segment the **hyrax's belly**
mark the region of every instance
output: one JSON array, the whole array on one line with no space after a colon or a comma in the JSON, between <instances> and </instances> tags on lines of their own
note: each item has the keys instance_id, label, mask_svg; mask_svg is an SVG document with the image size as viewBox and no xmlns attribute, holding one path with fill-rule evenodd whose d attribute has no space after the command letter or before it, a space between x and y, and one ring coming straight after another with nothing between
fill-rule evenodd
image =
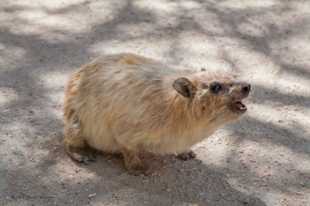
<instances>
[{"instance_id":1,"label":"hyrax's belly","mask_svg":"<svg viewBox=\"0 0 310 206\"><path fill-rule=\"evenodd\" d=\"M155 153L162 154L177 154L185 152L189 150L194 145L200 142L211 135L215 131L213 130L215 129L206 127L204 128L197 128L192 130L188 130L178 134L173 132L174 131L160 134L162 135L156 137L152 137L149 141L155 143L152 145L153 144L148 144L146 145L151 145L153 146L148 148L151 150ZM160 141L155 141L156 139Z\"/></svg>"}]
</instances>

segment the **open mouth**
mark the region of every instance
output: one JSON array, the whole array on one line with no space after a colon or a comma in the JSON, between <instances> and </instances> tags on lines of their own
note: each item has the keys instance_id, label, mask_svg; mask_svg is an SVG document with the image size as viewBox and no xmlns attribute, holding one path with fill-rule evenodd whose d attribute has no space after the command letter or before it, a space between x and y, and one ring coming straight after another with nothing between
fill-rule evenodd
<instances>
[{"instance_id":1,"label":"open mouth","mask_svg":"<svg viewBox=\"0 0 310 206\"><path fill-rule=\"evenodd\" d=\"M232 102L232 103L231 107L232 111L239 113L243 113L248 110L247 109L246 105L243 104L241 100L239 100Z\"/></svg>"}]
</instances>

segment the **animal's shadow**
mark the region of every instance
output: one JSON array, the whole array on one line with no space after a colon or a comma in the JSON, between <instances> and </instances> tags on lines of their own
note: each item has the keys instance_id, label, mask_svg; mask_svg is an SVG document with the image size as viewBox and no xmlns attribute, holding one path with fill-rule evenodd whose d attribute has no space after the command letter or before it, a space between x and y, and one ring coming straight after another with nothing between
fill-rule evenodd
<instances>
[{"instance_id":1,"label":"animal's shadow","mask_svg":"<svg viewBox=\"0 0 310 206\"><path fill-rule=\"evenodd\" d=\"M242 205L261 206L265 205L261 200L256 197L245 194L233 188L229 183L223 172L219 169L215 169L208 166L198 159L193 159L186 161L179 160L174 156L166 156L159 158L164 162L163 168L148 176L142 175L136 176L128 174L124 167L122 158L118 155L98 154L96 161L87 165L73 162L65 153L61 144L58 144L56 151L51 151L47 158L50 160L46 164L50 164L50 167L54 167L58 161L63 161L68 166L77 171L76 176L81 179L77 184L73 184L68 179L62 182L69 188L79 191L83 188L87 188L92 193L97 195L90 200L93 202L98 202L107 203L116 202L121 200L126 202L126 205L201 205L206 206L219 205L223 206ZM86 179L82 176L89 176L90 174L94 178Z\"/></svg>"}]
</instances>

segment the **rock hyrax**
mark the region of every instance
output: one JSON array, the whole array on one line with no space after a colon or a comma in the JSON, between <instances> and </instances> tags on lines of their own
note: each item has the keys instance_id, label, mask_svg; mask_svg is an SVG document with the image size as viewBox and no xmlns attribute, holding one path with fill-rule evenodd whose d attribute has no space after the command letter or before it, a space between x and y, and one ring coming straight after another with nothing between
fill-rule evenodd
<instances>
[{"instance_id":1,"label":"rock hyrax","mask_svg":"<svg viewBox=\"0 0 310 206\"><path fill-rule=\"evenodd\" d=\"M90 158L84 155L86 146L105 152L122 154L126 168L131 171L139 171L145 169L146 162L142 160L141 155L147 153L158 155L171 154L176 154L182 157L193 157L190 147L201 141L212 134L215 130L229 122L238 119L247 109L241 100L247 97L251 89L249 84L235 81L232 76L208 72L207 70L199 71L176 69L149 58L129 53L102 56L83 66L71 77L66 90L64 105L64 142L66 151L71 158L81 162L86 161Z\"/></svg>"}]
</instances>

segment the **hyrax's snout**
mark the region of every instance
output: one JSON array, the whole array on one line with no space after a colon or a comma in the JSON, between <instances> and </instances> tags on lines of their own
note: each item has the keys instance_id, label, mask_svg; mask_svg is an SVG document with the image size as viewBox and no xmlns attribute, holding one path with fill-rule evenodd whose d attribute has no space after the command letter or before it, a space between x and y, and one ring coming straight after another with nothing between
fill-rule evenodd
<instances>
[{"instance_id":1,"label":"hyrax's snout","mask_svg":"<svg viewBox=\"0 0 310 206\"><path fill-rule=\"evenodd\" d=\"M251 85L247 83L236 83L235 85L234 83L232 87L231 98L232 96L231 101L230 107L233 112L240 114L244 113L247 109L246 105L244 104L243 104L242 100L248 96L251 90Z\"/></svg>"},{"instance_id":2,"label":"hyrax's snout","mask_svg":"<svg viewBox=\"0 0 310 206\"><path fill-rule=\"evenodd\" d=\"M233 88L232 93L233 97L240 99L246 98L249 94L251 90L251 85L247 83L241 82L243 83L238 83L233 86Z\"/></svg>"}]
</instances>

